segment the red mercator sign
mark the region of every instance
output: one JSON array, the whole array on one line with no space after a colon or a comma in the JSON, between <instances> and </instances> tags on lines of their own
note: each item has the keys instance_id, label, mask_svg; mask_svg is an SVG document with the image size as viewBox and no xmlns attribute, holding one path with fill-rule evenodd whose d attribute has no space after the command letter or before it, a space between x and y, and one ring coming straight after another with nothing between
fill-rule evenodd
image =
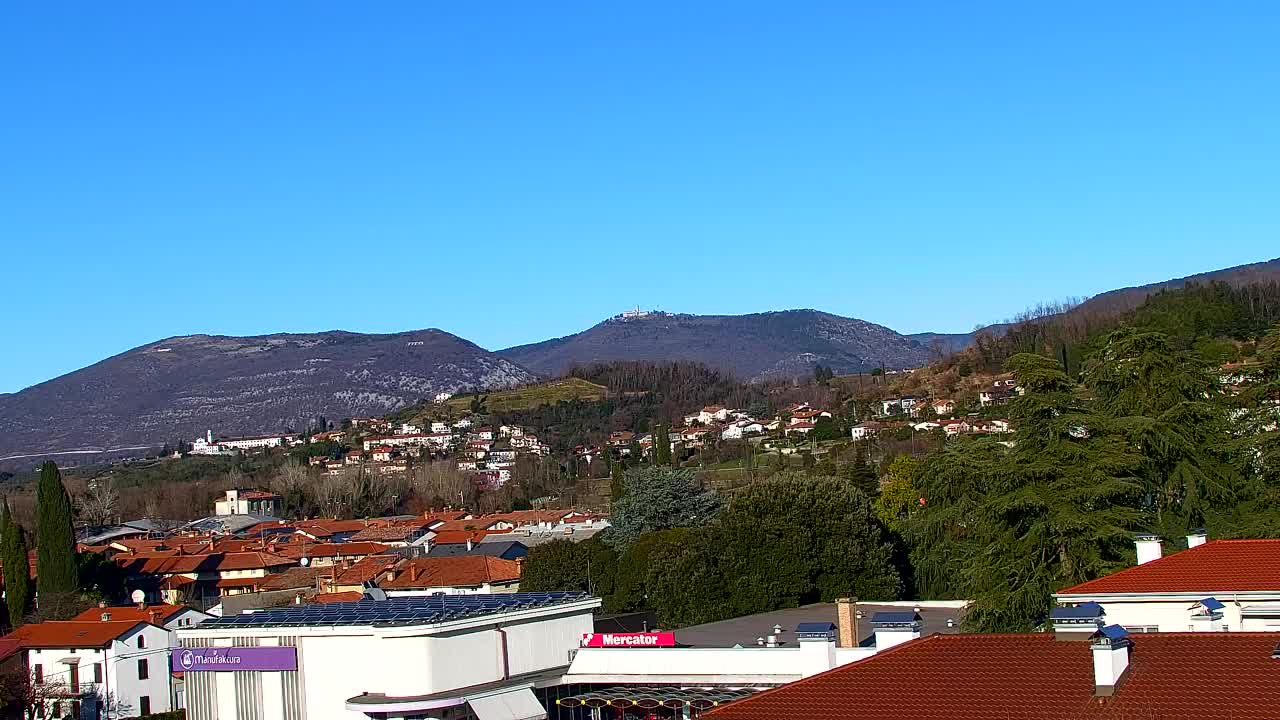
<instances>
[{"instance_id":1,"label":"red mercator sign","mask_svg":"<svg viewBox=\"0 0 1280 720\"><path fill-rule=\"evenodd\" d=\"M653 633L587 633L583 635L581 646L592 648L632 647L674 647L676 643L674 632L655 632Z\"/></svg>"}]
</instances>

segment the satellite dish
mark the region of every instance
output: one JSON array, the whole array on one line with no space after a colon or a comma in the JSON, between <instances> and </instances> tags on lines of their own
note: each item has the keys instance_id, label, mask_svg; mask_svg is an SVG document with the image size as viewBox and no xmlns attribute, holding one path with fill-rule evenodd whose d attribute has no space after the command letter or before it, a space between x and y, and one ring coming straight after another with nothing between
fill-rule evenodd
<instances>
[{"instance_id":1,"label":"satellite dish","mask_svg":"<svg viewBox=\"0 0 1280 720\"><path fill-rule=\"evenodd\" d=\"M309 558L305 557L302 557L299 562L302 567L306 567L308 566L310 562Z\"/></svg>"},{"instance_id":2,"label":"satellite dish","mask_svg":"<svg viewBox=\"0 0 1280 720\"><path fill-rule=\"evenodd\" d=\"M146 598L144 591L137 589L132 592L131 596L131 600L135 603L144 603Z\"/></svg>"}]
</instances>

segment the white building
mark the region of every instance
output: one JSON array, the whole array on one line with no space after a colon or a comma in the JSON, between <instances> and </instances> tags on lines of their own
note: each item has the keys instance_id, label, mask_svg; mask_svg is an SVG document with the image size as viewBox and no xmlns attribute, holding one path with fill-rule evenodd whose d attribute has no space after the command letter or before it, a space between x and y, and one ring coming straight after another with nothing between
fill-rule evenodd
<instances>
[{"instance_id":1,"label":"white building","mask_svg":"<svg viewBox=\"0 0 1280 720\"><path fill-rule=\"evenodd\" d=\"M211 430L208 430L205 437L199 437L194 440L189 454L196 455L220 455L229 453L231 450L220 445L213 440Z\"/></svg>"},{"instance_id":2,"label":"white building","mask_svg":"<svg viewBox=\"0 0 1280 720\"><path fill-rule=\"evenodd\" d=\"M378 593L357 602L304 605L215 619L178 634L184 649L174 651L174 667L185 671L189 720L274 720L400 718L477 718L481 720L527 720L545 717L550 688L558 686L584 635L593 631L592 611L600 606L600 600L581 593L535 593L374 599Z\"/></svg>"},{"instance_id":3,"label":"white building","mask_svg":"<svg viewBox=\"0 0 1280 720\"><path fill-rule=\"evenodd\" d=\"M722 440L740 439L749 434L760 434L764 432L765 428L761 423L753 420L740 420L728 426L721 434Z\"/></svg>"},{"instance_id":4,"label":"white building","mask_svg":"<svg viewBox=\"0 0 1280 720\"><path fill-rule=\"evenodd\" d=\"M1138 566L1058 591L1054 600L1067 607L1096 606L1100 611L1098 620L1123 626L1130 632L1245 631L1280 631L1280 540L1220 540L1209 542L1202 531L1187 536L1188 549L1163 557L1161 540L1154 536L1140 536L1136 539Z\"/></svg>"},{"instance_id":5,"label":"white building","mask_svg":"<svg viewBox=\"0 0 1280 720\"><path fill-rule=\"evenodd\" d=\"M224 499L215 502L215 515L219 516L238 515L252 515L279 516L281 507L281 496L277 494L258 490L236 489L226 490L226 495Z\"/></svg>"},{"instance_id":6,"label":"white building","mask_svg":"<svg viewBox=\"0 0 1280 720\"><path fill-rule=\"evenodd\" d=\"M168 665L170 633L162 626L135 620L114 620L105 608L97 620L50 621L23 626L7 637L21 642L35 695L43 708L39 716L50 718L73 717L88 720L110 717L121 718L173 710L171 678Z\"/></svg>"},{"instance_id":7,"label":"white building","mask_svg":"<svg viewBox=\"0 0 1280 720\"><path fill-rule=\"evenodd\" d=\"M287 435L271 435L267 436L223 439L217 442L223 447L238 450L250 450L282 447L292 438Z\"/></svg>"}]
</instances>

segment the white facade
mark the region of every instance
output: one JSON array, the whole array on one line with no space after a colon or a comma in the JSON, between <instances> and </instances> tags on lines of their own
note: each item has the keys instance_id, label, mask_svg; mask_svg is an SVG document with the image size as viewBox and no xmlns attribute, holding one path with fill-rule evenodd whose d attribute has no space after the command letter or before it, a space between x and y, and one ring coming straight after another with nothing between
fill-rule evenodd
<instances>
[{"instance_id":1,"label":"white facade","mask_svg":"<svg viewBox=\"0 0 1280 720\"><path fill-rule=\"evenodd\" d=\"M184 646L268 646L291 645L297 648L298 671L252 672L193 672L187 674L189 720L236 720L249 717L265 720L340 719L363 720L372 715L389 718L441 717L438 711L476 700L476 686L486 685L483 694L504 693L533 700L531 676L544 674L543 681L555 683L585 634L592 631L592 611L601 604L597 598L490 614L431 624L377 626L367 625L236 626L204 627L178 631ZM423 698L445 692L449 697Z\"/></svg>"},{"instance_id":2,"label":"white facade","mask_svg":"<svg viewBox=\"0 0 1280 720\"><path fill-rule=\"evenodd\" d=\"M219 516L236 515L263 515L274 516L280 514L280 497L272 494L238 489L227 490L224 500L215 501L215 515Z\"/></svg>"},{"instance_id":3,"label":"white facade","mask_svg":"<svg viewBox=\"0 0 1280 720\"><path fill-rule=\"evenodd\" d=\"M219 445L228 448L243 450L273 448L282 446L289 440L289 436L264 436L266 437L245 438L227 439L219 441Z\"/></svg>"},{"instance_id":4,"label":"white facade","mask_svg":"<svg viewBox=\"0 0 1280 720\"><path fill-rule=\"evenodd\" d=\"M134 628L122 634L104 647L94 648L76 647L32 648L25 651L27 664L33 680L44 687L40 694L45 696L45 717L55 717L53 704L58 702L64 715L70 711L72 702L80 701L80 719L91 720L98 717L98 703L103 703L103 717L122 718L143 714L148 708L151 713L168 712L172 707L169 661L170 633L162 627L139 622Z\"/></svg>"}]
</instances>

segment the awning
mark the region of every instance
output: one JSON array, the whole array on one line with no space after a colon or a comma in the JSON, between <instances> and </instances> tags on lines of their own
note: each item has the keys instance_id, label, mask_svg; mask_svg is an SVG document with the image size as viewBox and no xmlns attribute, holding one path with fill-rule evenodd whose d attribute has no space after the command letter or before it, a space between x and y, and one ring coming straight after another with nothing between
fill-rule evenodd
<instances>
[{"instance_id":1,"label":"awning","mask_svg":"<svg viewBox=\"0 0 1280 720\"><path fill-rule=\"evenodd\" d=\"M659 686L617 686L557 700L558 704L567 707L585 706L590 707L611 707L622 708L635 707L650 709L659 707L705 709L746 697L755 693L755 689L727 688L691 688Z\"/></svg>"},{"instance_id":2,"label":"awning","mask_svg":"<svg viewBox=\"0 0 1280 720\"><path fill-rule=\"evenodd\" d=\"M468 703L479 720L545 720L547 713L531 689L525 688L486 696L469 698Z\"/></svg>"}]
</instances>

